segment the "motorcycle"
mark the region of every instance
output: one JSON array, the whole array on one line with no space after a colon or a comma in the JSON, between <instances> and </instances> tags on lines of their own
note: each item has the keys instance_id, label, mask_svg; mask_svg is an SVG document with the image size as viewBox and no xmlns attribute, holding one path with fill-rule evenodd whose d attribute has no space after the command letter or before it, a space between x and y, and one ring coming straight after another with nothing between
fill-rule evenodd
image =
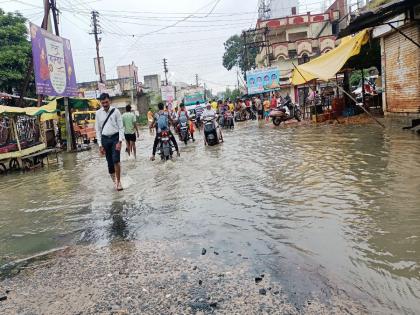
<instances>
[{"instance_id":1,"label":"motorcycle","mask_svg":"<svg viewBox=\"0 0 420 315\"><path fill-rule=\"evenodd\" d=\"M161 160L167 161L168 160L172 159L173 151L172 146L173 148L173 145L170 139L168 131L162 131L160 136L159 139L159 147L158 145L159 151L159 155L161 156Z\"/></svg>"},{"instance_id":2,"label":"motorcycle","mask_svg":"<svg viewBox=\"0 0 420 315\"><path fill-rule=\"evenodd\" d=\"M219 142L223 142L223 138L219 128L216 124L215 119L214 117L206 117L203 122L204 126L204 135L206 142L209 146L212 146L221 143Z\"/></svg>"},{"instance_id":3,"label":"motorcycle","mask_svg":"<svg viewBox=\"0 0 420 315\"><path fill-rule=\"evenodd\" d=\"M229 129L233 129L234 127L234 122L233 115L231 111L226 111L224 114L223 124L223 128Z\"/></svg>"},{"instance_id":4,"label":"motorcycle","mask_svg":"<svg viewBox=\"0 0 420 315\"><path fill-rule=\"evenodd\" d=\"M296 119L299 123L301 120L302 115L301 111L298 106L292 103L291 100L287 100L287 101L279 106L275 109L271 111L269 115L272 119L274 126L278 126L283 122L293 119ZM285 108L286 107L290 110L288 114Z\"/></svg>"},{"instance_id":5,"label":"motorcycle","mask_svg":"<svg viewBox=\"0 0 420 315\"><path fill-rule=\"evenodd\" d=\"M188 124L188 122L184 121L186 122L180 122L179 125L179 133L180 141L184 142L186 145L190 137L190 132Z\"/></svg>"},{"instance_id":6,"label":"motorcycle","mask_svg":"<svg viewBox=\"0 0 420 315\"><path fill-rule=\"evenodd\" d=\"M251 115L249 111L245 109L238 110L240 111L235 112L235 116L234 120L237 122L240 122L248 120L251 118Z\"/></svg>"}]
</instances>

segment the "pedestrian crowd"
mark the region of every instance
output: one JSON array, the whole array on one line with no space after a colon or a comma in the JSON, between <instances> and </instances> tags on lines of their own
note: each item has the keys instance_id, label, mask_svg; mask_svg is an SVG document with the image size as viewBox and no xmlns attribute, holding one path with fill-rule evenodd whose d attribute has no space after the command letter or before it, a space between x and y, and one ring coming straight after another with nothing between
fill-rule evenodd
<instances>
[{"instance_id":1,"label":"pedestrian crowd","mask_svg":"<svg viewBox=\"0 0 420 315\"><path fill-rule=\"evenodd\" d=\"M213 99L202 104L198 101L193 110L187 110L183 102L179 107L165 106L159 102L158 111L154 112L150 107L147 116L150 132L155 134L151 160L155 159L156 152L162 131L166 132L179 157L179 148L175 137L170 128L174 126L174 132L180 135L180 124L187 124L188 134L195 142L194 133L196 128L200 130L204 118L208 117L217 120L217 127L234 128L234 121L255 120L264 120L268 121L270 112L282 104L283 98L279 93L261 94L263 95L250 96L233 100L228 99L222 100ZM96 113L95 127L100 154L106 157L109 173L114 183L116 190L122 190L121 179L120 156L122 141L126 140L126 151L129 157L136 158L136 141L139 136L136 116L133 112L130 105L125 106L127 111L123 114L111 105L109 94L103 93L99 98L102 106ZM222 132L218 130L218 134L223 142ZM203 143L207 144L206 136ZM286 94L285 99L291 99Z\"/></svg>"}]
</instances>

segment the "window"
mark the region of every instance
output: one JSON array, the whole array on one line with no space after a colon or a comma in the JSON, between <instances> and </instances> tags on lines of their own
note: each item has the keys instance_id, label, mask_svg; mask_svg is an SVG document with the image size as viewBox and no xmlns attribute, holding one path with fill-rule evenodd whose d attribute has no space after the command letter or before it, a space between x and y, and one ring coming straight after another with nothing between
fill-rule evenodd
<instances>
[{"instance_id":1,"label":"window","mask_svg":"<svg viewBox=\"0 0 420 315\"><path fill-rule=\"evenodd\" d=\"M306 63L310 61L310 57L306 54L303 54L301 58L298 58L298 63L299 65L302 64Z\"/></svg>"},{"instance_id":2,"label":"window","mask_svg":"<svg viewBox=\"0 0 420 315\"><path fill-rule=\"evenodd\" d=\"M307 32L305 31L303 32L289 33L288 36L288 38L290 42L294 42L298 40L305 39L307 38Z\"/></svg>"},{"instance_id":3,"label":"window","mask_svg":"<svg viewBox=\"0 0 420 315\"><path fill-rule=\"evenodd\" d=\"M295 59L297 55L297 51L295 50L289 50L289 58L291 59Z\"/></svg>"}]
</instances>

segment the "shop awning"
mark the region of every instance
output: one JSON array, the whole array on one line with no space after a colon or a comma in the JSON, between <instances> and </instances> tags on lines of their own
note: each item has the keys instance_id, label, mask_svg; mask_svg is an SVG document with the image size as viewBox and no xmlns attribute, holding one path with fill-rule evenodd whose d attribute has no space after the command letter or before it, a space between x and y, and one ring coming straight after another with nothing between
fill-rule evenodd
<instances>
[{"instance_id":1,"label":"shop awning","mask_svg":"<svg viewBox=\"0 0 420 315\"><path fill-rule=\"evenodd\" d=\"M45 113L55 113L57 109L57 102L53 101L46 105L39 107L16 107L0 105L0 114L25 114L30 116L34 116L41 115Z\"/></svg>"},{"instance_id":2,"label":"shop awning","mask_svg":"<svg viewBox=\"0 0 420 315\"><path fill-rule=\"evenodd\" d=\"M349 58L360 53L362 45L366 44L369 38L369 31L366 29L353 36L349 36L342 38L340 45L334 49L318 57L307 63L297 66L292 75L292 85L300 85L315 79L326 81L335 77L336 73L340 71Z\"/></svg>"}]
</instances>

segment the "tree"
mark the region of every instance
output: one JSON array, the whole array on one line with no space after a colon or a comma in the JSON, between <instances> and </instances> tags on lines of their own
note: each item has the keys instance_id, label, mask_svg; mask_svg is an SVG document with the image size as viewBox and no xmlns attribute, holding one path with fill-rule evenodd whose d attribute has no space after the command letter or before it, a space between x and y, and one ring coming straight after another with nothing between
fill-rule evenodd
<instances>
[{"instance_id":1,"label":"tree","mask_svg":"<svg viewBox=\"0 0 420 315\"><path fill-rule=\"evenodd\" d=\"M27 38L26 20L20 13L6 13L0 9L0 90L11 94L16 88L20 93L20 89L26 76L31 56L31 45Z\"/></svg>"},{"instance_id":2,"label":"tree","mask_svg":"<svg viewBox=\"0 0 420 315\"><path fill-rule=\"evenodd\" d=\"M237 35L233 35L224 43L225 51L223 58L223 65L227 70L231 70L234 66L238 66L241 70L242 74L256 66L255 59L258 53L258 49L254 47L251 47L246 48L245 45L243 37ZM247 49L247 52L245 52L245 48Z\"/></svg>"},{"instance_id":3,"label":"tree","mask_svg":"<svg viewBox=\"0 0 420 315\"><path fill-rule=\"evenodd\" d=\"M234 89L232 90L228 88L226 88L225 95L225 99L235 100L237 98L241 96L241 92L237 89Z\"/></svg>"}]
</instances>

